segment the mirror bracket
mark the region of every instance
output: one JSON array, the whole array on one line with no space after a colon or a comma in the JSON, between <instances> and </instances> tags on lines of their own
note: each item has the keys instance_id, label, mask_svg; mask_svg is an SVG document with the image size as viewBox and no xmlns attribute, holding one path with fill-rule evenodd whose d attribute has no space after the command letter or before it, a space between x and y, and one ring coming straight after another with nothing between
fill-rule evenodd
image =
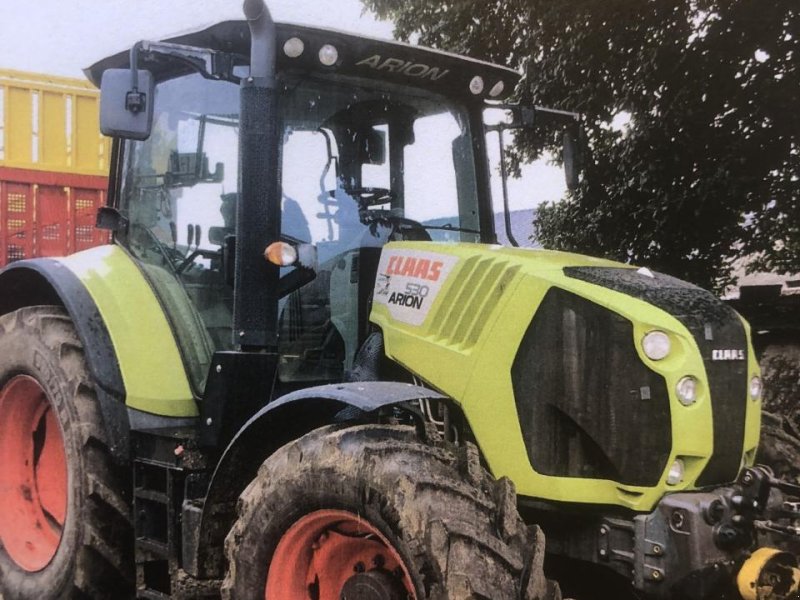
<instances>
[{"instance_id":1,"label":"mirror bracket","mask_svg":"<svg viewBox=\"0 0 800 600\"><path fill-rule=\"evenodd\" d=\"M146 95L135 88L126 94L125 107L127 111L137 114L146 109Z\"/></svg>"},{"instance_id":2,"label":"mirror bracket","mask_svg":"<svg viewBox=\"0 0 800 600\"><path fill-rule=\"evenodd\" d=\"M123 232L127 230L129 222L127 218L121 214L121 213L116 207L104 206L98 209L96 220L96 228L109 231L116 233Z\"/></svg>"},{"instance_id":3,"label":"mirror bracket","mask_svg":"<svg viewBox=\"0 0 800 600\"><path fill-rule=\"evenodd\" d=\"M184 63L206 79L230 81L239 84L241 79L233 74L235 55L176 43L139 41L130 48L130 69L107 69L103 74L101 85L101 101L100 112L101 132L108 136L139 140L144 140L149 137L152 127L154 91L155 87L154 78L150 71L138 67L142 55L160 55L172 57Z\"/></svg>"},{"instance_id":4,"label":"mirror bracket","mask_svg":"<svg viewBox=\"0 0 800 600\"><path fill-rule=\"evenodd\" d=\"M581 117L579 113L531 105L492 103L487 102L484 108L495 110L506 110L511 116L510 122L501 122L496 124L484 125L485 132L497 132L500 146L500 161L503 190L506 232L509 240L515 247L517 244L511 231L505 166L503 132L508 130L531 129L535 126L546 125L556 125L563 129L562 159L566 181L567 188L572 191L576 190L579 184L579 173L582 167L582 157L579 143L580 137L580 121Z\"/></svg>"},{"instance_id":5,"label":"mirror bracket","mask_svg":"<svg viewBox=\"0 0 800 600\"><path fill-rule=\"evenodd\" d=\"M140 41L131 48L131 68L135 70L138 59L138 54L142 53L163 55L175 58L183 62L196 71L205 78L215 80L226 80L240 85L241 79L233 74L235 60L233 54L188 45L166 42Z\"/></svg>"},{"instance_id":6,"label":"mirror bracket","mask_svg":"<svg viewBox=\"0 0 800 600\"><path fill-rule=\"evenodd\" d=\"M545 107L516 104L487 103L484 108L509 111L511 118L511 122L484 126L487 132L492 131L531 128L535 125L559 124L563 126L578 125L581 117L580 113L549 108Z\"/></svg>"}]
</instances>

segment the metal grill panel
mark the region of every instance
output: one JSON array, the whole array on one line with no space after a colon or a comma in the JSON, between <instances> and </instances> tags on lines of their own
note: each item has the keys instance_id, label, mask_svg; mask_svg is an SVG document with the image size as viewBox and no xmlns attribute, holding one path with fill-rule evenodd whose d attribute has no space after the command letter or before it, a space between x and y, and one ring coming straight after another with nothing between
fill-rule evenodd
<instances>
[{"instance_id":1,"label":"metal grill panel","mask_svg":"<svg viewBox=\"0 0 800 600\"><path fill-rule=\"evenodd\" d=\"M566 275L621 292L648 302L673 315L691 332L700 350L706 369L713 409L713 455L696 483L700 486L725 484L735 480L741 465L747 403L747 339L743 324L735 311L703 289L667 275L656 273L651 277L638 273L636 269L622 268L573 267L563 269ZM712 354L715 349L743 350L744 359L737 361L715 361Z\"/></svg>"},{"instance_id":2,"label":"metal grill panel","mask_svg":"<svg viewBox=\"0 0 800 600\"><path fill-rule=\"evenodd\" d=\"M669 399L664 379L641 362L634 347L632 324L621 316L574 294L552 287L545 296L524 337L512 367L512 381L517 409L531 465L539 473L553 476L607 479L630 485L652 486L658 483L670 453L672 442Z\"/></svg>"}]
</instances>

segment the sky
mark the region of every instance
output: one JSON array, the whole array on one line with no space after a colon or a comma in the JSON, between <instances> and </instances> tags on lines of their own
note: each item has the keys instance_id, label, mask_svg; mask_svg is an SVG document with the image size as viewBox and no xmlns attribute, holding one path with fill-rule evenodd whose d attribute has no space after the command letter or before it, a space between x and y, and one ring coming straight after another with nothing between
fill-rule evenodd
<instances>
[{"instance_id":1,"label":"sky","mask_svg":"<svg viewBox=\"0 0 800 600\"><path fill-rule=\"evenodd\" d=\"M127 49L141 39L157 39L199 28L224 20L242 19L241 0L0 0L0 69L10 69L81 78L83 68L108 55ZM393 28L391 23L377 21L373 15L365 12L359 0L268 0L274 20L337 29L391 40ZM526 168L521 180L510 180L509 187L512 210L530 208L544 201L560 199L564 191L564 176L559 168L538 164ZM497 144L496 135L492 134L489 141L490 159L496 172ZM499 175L495 179L495 205L501 207L500 180Z\"/></svg>"},{"instance_id":2,"label":"sky","mask_svg":"<svg viewBox=\"0 0 800 600\"><path fill-rule=\"evenodd\" d=\"M140 39L156 39L203 27L223 20L242 19L241 0L0 0L0 67L82 78L82 68L106 56L128 48ZM392 38L392 25L362 14L362 6L358 0L270 0L269 7L275 20L353 31L378 37Z\"/></svg>"}]
</instances>

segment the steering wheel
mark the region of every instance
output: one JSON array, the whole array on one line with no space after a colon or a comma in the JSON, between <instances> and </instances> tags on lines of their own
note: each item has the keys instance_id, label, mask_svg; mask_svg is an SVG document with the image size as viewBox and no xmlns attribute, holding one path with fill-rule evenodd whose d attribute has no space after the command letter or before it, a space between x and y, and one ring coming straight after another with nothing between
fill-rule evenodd
<instances>
[{"instance_id":1,"label":"steering wheel","mask_svg":"<svg viewBox=\"0 0 800 600\"><path fill-rule=\"evenodd\" d=\"M395 217L389 221L394 225L394 230L390 239L397 239L400 241L431 241L431 237L424 225L414 220L402 217Z\"/></svg>"},{"instance_id":2,"label":"steering wheel","mask_svg":"<svg viewBox=\"0 0 800 600\"><path fill-rule=\"evenodd\" d=\"M149 228L138 225L134 225L136 230L143 233L149 247L160 255L166 266L177 275L182 275L194 262L198 257L209 258L217 258L221 257L221 251L215 250L196 249L187 255L175 248L163 243Z\"/></svg>"},{"instance_id":3,"label":"steering wheel","mask_svg":"<svg viewBox=\"0 0 800 600\"><path fill-rule=\"evenodd\" d=\"M378 225L390 226L392 230L390 237L392 240L415 241L431 241L431 237L424 225L415 220L403 217L390 210L370 209L363 209L359 211L360 220L364 224L369 226L373 234Z\"/></svg>"}]
</instances>

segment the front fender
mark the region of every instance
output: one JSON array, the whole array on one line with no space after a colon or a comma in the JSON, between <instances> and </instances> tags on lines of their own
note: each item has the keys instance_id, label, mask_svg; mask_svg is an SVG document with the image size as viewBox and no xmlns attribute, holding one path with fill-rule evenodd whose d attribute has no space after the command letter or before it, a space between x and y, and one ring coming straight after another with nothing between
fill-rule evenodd
<instances>
[{"instance_id":1,"label":"front fender","mask_svg":"<svg viewBox=\"0 0 800 600\"><path fill-rule=\"evenodd\" d=\"M144 412L165 417L195 418L198 413L179 345L165 309L137 262L120 247L110 245L95 248L57 260L77 277L88 292L100 313L109 333L125 386L125 402L128 407Z\"/></svg>"},{"instance_id":2,"label":"front fender","mask_svg":"<svg viewBox=\"0 0 800 600\"><path fill-rule=\"evenodd\" d=\"M125 402L125 388L111 337L97 306L82 282L72 271L56 259L40 258L15 262L0 271L0 314L5 314L27 306L46 305L62 306L68 312L83 346L87 366L94 381L104 427L108 434L111 454L117 462L125 464L129 458L129 424Z\"/></svg>"},{"instance_id":3,"label":"front fender","mask_svg":"<svg viewBox=\"0 0 800 600\"><path fill-rule=\"evenodd\" d=\"M105 427L109 434L112 456L122 463L129 459L129 422L127 408L165 417L192 418L198 414L178 345L164 310L150 285L132 258L117 246L107 245L94 248L63 258L44 258L15 262L0 271L0 313L7 313L26 306L55 305L64 307L70 316L83 346L88 368L96 385Z\"/></svg>"},{"instance_id":4,"label":"front fender","mask_svg":"<svg viewBox=\"0 0 800 600\"><path fill-rule=\"evenodd\" d=\"M197 537L184 547L184 568L195 577L221 577L224 560L222 556L223 541L235 518L234 507L237 498L253 478L263 461L283 445L315 429L342 420L341 413L349 408L369 414L389 406L420 399L446 399L443 395L427 388L401 382L354 382L312 387L290 393L275 400L255 414L238 432L227 447L214 472L203 507Z\"/></svg>"}]
</instances>

